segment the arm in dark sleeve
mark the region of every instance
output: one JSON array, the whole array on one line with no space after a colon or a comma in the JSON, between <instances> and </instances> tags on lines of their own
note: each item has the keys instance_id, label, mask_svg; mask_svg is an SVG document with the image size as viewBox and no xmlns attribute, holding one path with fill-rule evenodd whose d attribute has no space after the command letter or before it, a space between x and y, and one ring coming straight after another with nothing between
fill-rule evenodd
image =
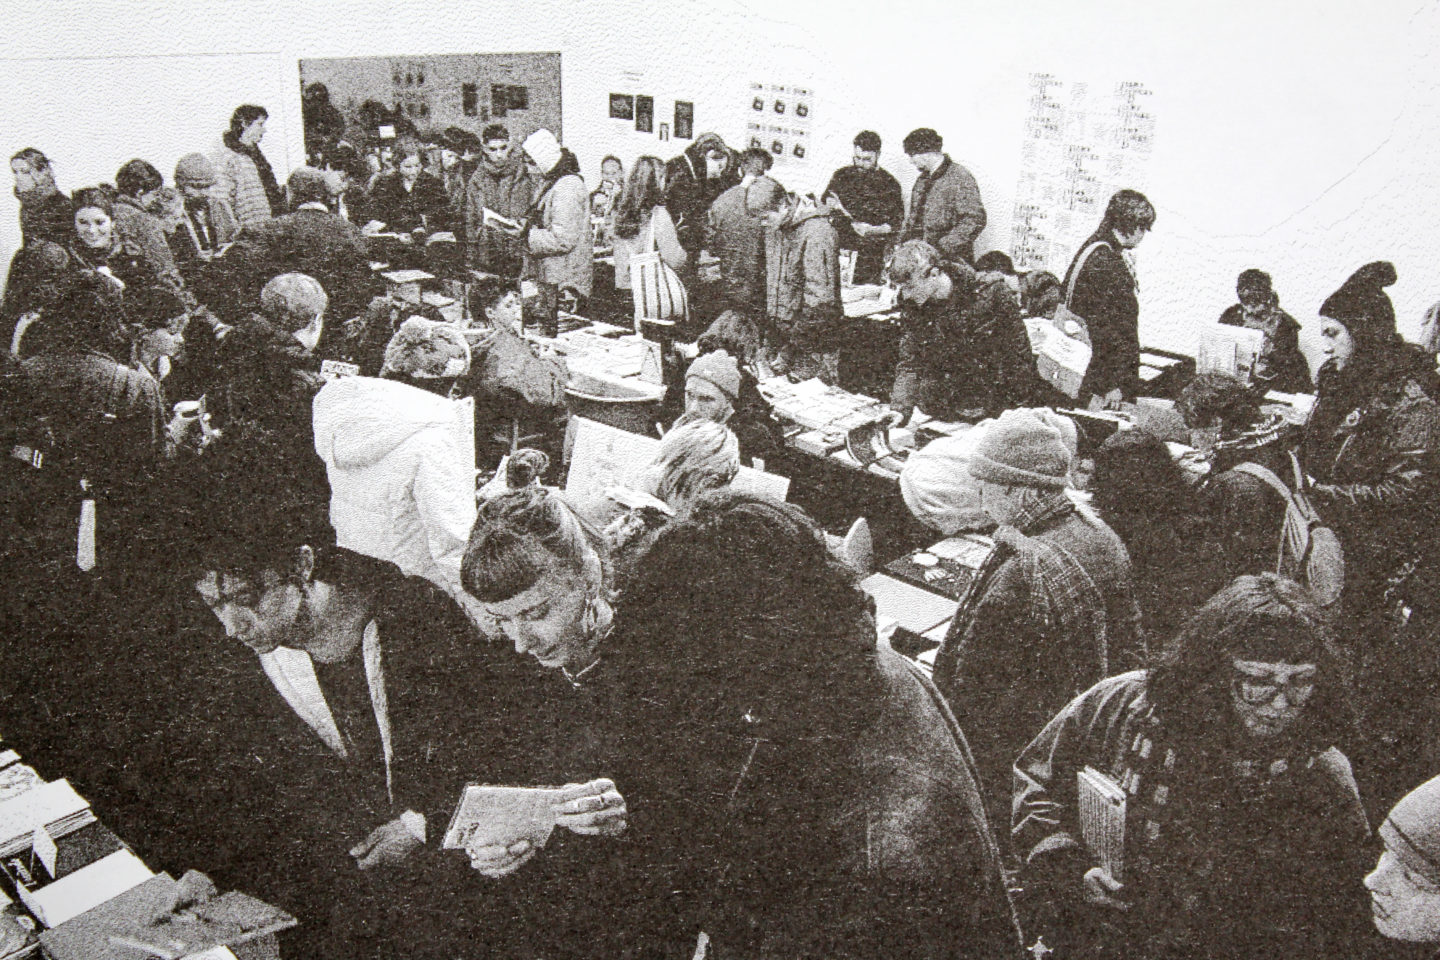
<instances>
[{"instance_id":1,"label":"arm in dark sleeve","mask_svg":"<svg viewBox=\"0 0 1440 960\"><path fill-rule=\"evenodd\" d=\"M905 211L903 191L899 182L892 175L887 182L883 198L884 219L880 222L890 225L895 233L899 234L904 225Z\"/></svg>"},{"instance_id":2,"label":"arm in dark sleeve","mask_svg":"<svg viewBox=\"0 0 1440 960\"><path fill-rule=\"evenodd\" d=\"M1433 511L1440 496L1440 407L1427 397L1414 397L1392 413L1385 462L1372 481L1315 485L1310 492L1319 509L1328 517L1332 516L1353 535L1367 533L1377 522L1393 526L1395 516Z\"/></svg>"},{"instance_id":3,"label":"arm in dark sleeve","mask_svg":"<svg viewBox=\"0 0 1440 960\"><path fill-rule=\"evenodd\" d=\"M1119 255L1103 246L1094 252L1082 268L1071 309L1086 320L1092 345L1092 359L1086 376L1085 391L1102 395L1119 387L1126 395L1133 395L1139 364L1138 306L1132 278Z\"/></svg>"},{"instance_id":4,"label":"arm in dark sleeve","mask_svg":"<svg viewBox=\"0 0 1440 960\"><path fill-rule=\"evenodd\" d=\"M970 261L974 256L974 241L986 226L987 216L980 195L977 183L969 172L961 169L947 192L947 198L953 206L954 223L946 233L937 239L936 246L951 259Z\"/></svg>"}]
</instances>

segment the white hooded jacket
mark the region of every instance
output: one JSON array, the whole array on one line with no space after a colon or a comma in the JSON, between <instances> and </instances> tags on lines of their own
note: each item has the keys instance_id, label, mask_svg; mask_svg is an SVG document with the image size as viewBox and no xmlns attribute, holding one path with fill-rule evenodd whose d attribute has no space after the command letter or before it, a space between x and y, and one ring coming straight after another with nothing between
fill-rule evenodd
<instances>
[{"instance_id":1,"label":"white hooded jacket","mask_svg":"<svg viewBox=\"0 0 1440 960\"><path fill-rule=\"evenodd\" d=\"M476 516L474 399L452 400L399 381L362 377L344 377L327 383L313 400L314 447L326 465L331 491L330 518L341 547L396 564L405 574L422 576L461 599L460 562Z\"/></svg>"}]
</instances>

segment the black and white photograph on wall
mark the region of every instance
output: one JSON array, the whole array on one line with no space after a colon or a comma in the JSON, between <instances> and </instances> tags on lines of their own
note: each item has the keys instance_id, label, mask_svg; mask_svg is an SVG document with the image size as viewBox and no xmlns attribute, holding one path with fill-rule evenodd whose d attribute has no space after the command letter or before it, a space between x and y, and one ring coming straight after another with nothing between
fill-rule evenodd
<instances>
[{"instance_id":1,"label":"black and white photograph on wall","mask_svg":"<svg viewBox=\"0 0 1440 960\"><path fill-rule=\"evenodd\" d=\"M1384 960L1440 956L1440 179L1432 171L1440 129L1440 2L1263 2L842 5L821 17L808 0L684 2L517 0L190 0L185 4L10 4L1 45L8 175L0 207L0 960L802 960Z\"/></svg>"},{"instance_id":2,"label":"black and white photograph on wall","mask_svg":"<svg viewBox=\"0 0 1440 960\"><path fill-rule=\"evenodd\" d=\"M635 95L611 93L609 97L609 115L611 119L630 120L635 119Z\"/></svg>"}]
</instances>

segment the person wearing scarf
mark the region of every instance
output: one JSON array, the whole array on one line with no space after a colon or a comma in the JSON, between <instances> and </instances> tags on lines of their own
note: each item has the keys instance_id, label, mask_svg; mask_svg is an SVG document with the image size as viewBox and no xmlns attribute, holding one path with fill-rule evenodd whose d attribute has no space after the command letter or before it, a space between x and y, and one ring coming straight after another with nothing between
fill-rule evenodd
<instances>
[{"instance_id":1,"label":"person wearing scarf","mask_svg":"<svg viewBox=\"0 0 1440 960\"><path fill-rule=\"evenodd\" d=\"M464 204L464 227L470 265L476 269L506 277L519 277L521 262L520 241L497 228L485 224L485 209L515 221L523 219L533 196L533 182L519 152L513 149L510 133L503 124L491 124L481 134L481 155L467 183Z\"/></svg>"},{"instance_id":2,"label":"person wearing scarf","mask_svg":"<svg viewBox=\"0 0 1440 960\"><path fill-rule=\"evenodd\" d=\"M526 249L525 275L541 283L553 284L558 288L572 290L582 298L588 298L592 290L593 268L593 237L589 220L589 196L580 173L580 166L574 154L561 146L550 131L542 129L532 133L523 143L523 153L531 176L538 180L533 201L526 215L520 236Z\"/></svg>"},{"instance_id":3,"label":"person wearing scarf","mask_svg":"<svg viewBox=\"0 0 1440 960\"><path fill-rule=\"evenodd\" d=\"M1337 746L1349 738L1351 716L1344 656L1303 587L1273 575L1239 577L1192 616L1154 667L1107 678L1073 700L1052 719L1014 763L1013 841L1021 857L1028 939L1042 941L1058 960L1074 957L1217 960L1241 957L1357 957L1373 939L1359 882L1368 861L1370 833L1348 760ZM1080 774L1106 780L1124 794L1119 865L1106 865L1087 835Z\"/></svg>"},{"instance_id":4,"label":"person wearing scarf","mask_svg":"<svg viewBox=\"0 0 1440 960\"><path fill-rule=\"evenodd\" d=\"M285 196L259 144L264 134L268 113L263 107L247 104L237 107L232 115L229 128L223 136L224 148L216 159L219 195L229 204L242 226L262 222L285 212Z\"/></svg>"}]
</instances>

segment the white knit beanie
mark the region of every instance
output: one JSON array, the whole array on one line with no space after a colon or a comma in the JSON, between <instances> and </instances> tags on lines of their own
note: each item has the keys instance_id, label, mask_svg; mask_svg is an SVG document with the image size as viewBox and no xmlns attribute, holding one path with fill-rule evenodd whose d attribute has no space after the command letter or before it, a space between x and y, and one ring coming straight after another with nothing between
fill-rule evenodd
<instances>
[{"instance_id":1,"label":"white knit beanie","mask_svg":"<svg viewBox=\"0 0 1440 960\"><path fill-rule=\"evenodd\" d=\"M523 143L522 149L545 174L551 172L561 159L561 146L553 134L546 129L541 128L532 133Z\"/></svg>"}]
</instances>

